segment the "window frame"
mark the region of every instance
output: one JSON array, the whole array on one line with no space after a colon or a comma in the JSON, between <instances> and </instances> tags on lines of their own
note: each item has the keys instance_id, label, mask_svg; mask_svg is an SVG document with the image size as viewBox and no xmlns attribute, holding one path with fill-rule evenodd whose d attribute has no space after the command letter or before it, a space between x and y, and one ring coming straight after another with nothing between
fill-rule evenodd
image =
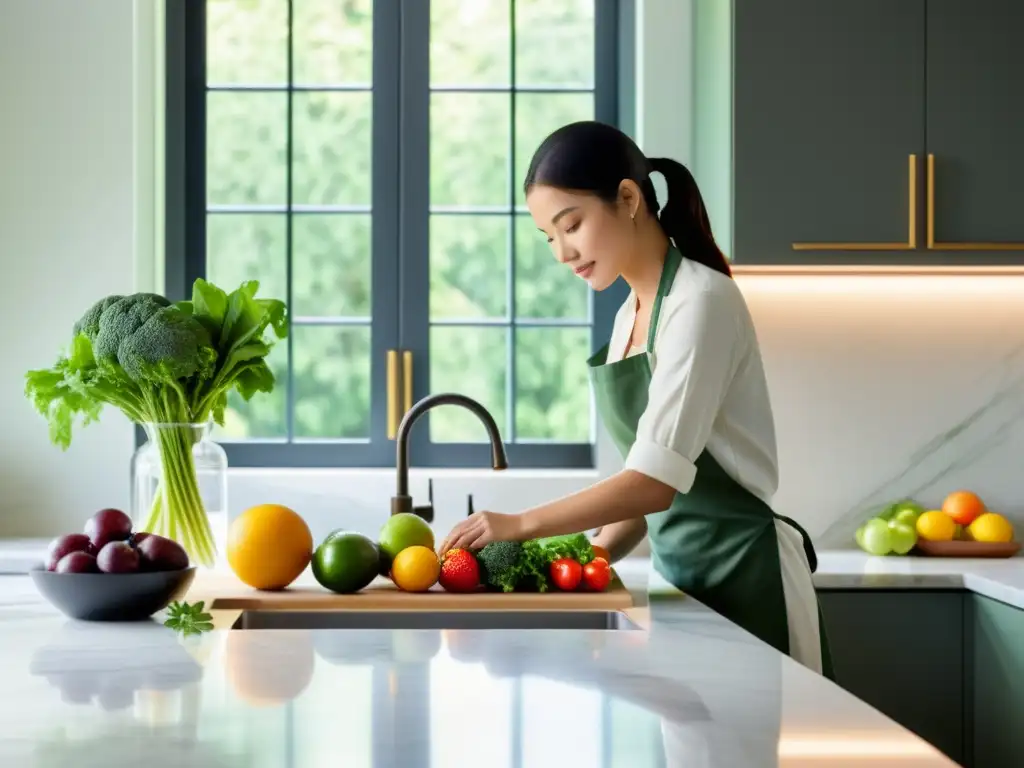
<instances>
[{"instance_id":1,"label":"window frame","mask_svg":"<svg viewBox=\"0 0 1024 768\"><path fill-rule=\"evenodd\" d=\"M387 436L387 398L372 395L387 390L387 351L413 353L413 400L429 393L429 293L411 287L429 285L429 55L430 1L411 3L394 0L373 0L371 163L371 284L370 437L365 440L303 440L289 439L221 441L232 466L296 468L384 468L396 466L396 442ZM173 301L190 297L193 280L206 274L206 123L205 0L167 0L165 27L166 59L164 105L164 283L166 295ZM632 132L634 0L595 0L594 118ZM499 423L511 468L594 469L597 428L593 428L591 443L519 442ZM431 443L428 411L409 434L409 465L416 468L488 468L491 454L481 443ZM628 292L621 279L608 290L591 294L591 352L602 346L609 338L616 311ZM291 158L291 95L302 90L293 83L292 47L289 43L288 84L272 89L288 94L288 154ZM287 168L288 202L285 209L288 252L292 246L291 161ZM289 386L287 414L288 433L292 433L294 394ZM291 307L291 257L286 268ZM423 147L419 152L402 151L409 147ZM294 332L285 342L291 351ZM514 392L514 378L505 386ZM289 385L293 371L289 354Z\"/></svg>"}]
</instances>

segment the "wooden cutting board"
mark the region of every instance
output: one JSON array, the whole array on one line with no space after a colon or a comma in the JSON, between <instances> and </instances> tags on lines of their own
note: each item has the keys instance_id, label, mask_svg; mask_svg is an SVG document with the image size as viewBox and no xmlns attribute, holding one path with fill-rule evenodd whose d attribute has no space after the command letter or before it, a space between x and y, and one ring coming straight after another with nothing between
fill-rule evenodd
<instances>
[{"instance_id":1,"label":"wooden cutting board","mask_svg":"<svg viewBox=\"0 0 1024 768\"><path fill-rule=\"evenodd\" d=\"M616 575L606 591L598 593L582 592L512 593L481 592L468 594L450 593L437 586L424 593L410 593L399 590L390 580L379 578L362 591L352 594L335 594L321 587L308 571L287 589L279 591L261 591L250 588L228 572L199 571L185 599L190 602L205 601L207 608L218 610L323 610L334 611L355 610L449 611L482 610L622 611L633 607L635 601Z\"/></svg>"}]
</instances>

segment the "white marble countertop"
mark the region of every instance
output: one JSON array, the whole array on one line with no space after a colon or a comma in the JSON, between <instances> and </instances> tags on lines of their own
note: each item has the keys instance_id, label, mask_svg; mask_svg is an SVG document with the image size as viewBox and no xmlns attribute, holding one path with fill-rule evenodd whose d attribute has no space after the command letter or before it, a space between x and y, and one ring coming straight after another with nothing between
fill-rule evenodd
<instances>
[{"instance_id":1,"label":"white marble countertop","mask_svg":"<svg viewBox=\"0 0 1024 768\"><path fill-rule=\"evenodd\" d=\"M964 589L1024 609L1024 557L1018 556L1002 559L965 558L947 558L916 556L897 556L875 557L856 550L818 552L819 565L814 581L817 589Z\"/></svg>"},{"instance_id":2,"label":"white marble countertop","mask_svg":"<svg viewBox=\"0 0 1024 768\"><path fill-rule=\"evenodd\" d=\"M5 688L0 707L0 765L66 768L137 766L246 766L250 768L335 765L404 768L487 765L501 768L586 766L740 768L751 766L952 766L937 750L846 692L761 643L692 599L655 597L635 615L644 629L620 630L217 630L186 640L154 620L138 624L91 624L67 620L39 598L27 575L0 576L0 646ZM619 573L632 588L647 575L642 562L624 563Z\"/></svg>"}]
</instances>

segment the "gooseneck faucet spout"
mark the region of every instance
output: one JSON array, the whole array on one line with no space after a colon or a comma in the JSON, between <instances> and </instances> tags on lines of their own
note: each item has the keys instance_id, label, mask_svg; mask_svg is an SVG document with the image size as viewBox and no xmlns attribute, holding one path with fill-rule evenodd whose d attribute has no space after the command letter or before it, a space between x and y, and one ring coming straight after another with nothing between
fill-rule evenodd
<instances>
[{"instance_id":1,"label":"gooseneck faucet spout","mask_svg":"<svg viewBox=\"0 0 1024 768\"><path fill-rule=\"evenodd\" d=\"M397 484L396 495L392 498L391 515L407 512L420 512L413 505L408 489L409 459L409 434L414 423L428 410L441 405L455 405L463 407L475 414L483 424L490 439L493 469L502 470L508 467L504 445L497 425L492 416L479 402L467 396L455 393L442 393L426 397L414 404L403 417L398 427L396 438L397 448ZM432 509L428 510L432 519Z\"/></svg>"}]
</instances>

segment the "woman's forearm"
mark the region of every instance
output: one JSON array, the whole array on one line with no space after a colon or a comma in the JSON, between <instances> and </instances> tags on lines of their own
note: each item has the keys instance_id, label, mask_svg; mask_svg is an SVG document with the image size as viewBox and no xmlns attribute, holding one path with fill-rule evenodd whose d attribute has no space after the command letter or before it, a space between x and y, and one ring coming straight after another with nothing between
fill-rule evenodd
<instances>
[{"instance_id":1,"label":"woman's forearm","mask_svg":"<svg viewBox=\"0 0 1024 768\"><path fill-rule=\"evenodd\" d=\"M526 539L582 532L632 519L641 518L650 513L662 511L670 506L675 490L657 480L633 470L624 470L583 490L549 503L534 508L522 513L522 522Z\"/></svg>"},{"instance_id":2,"label":"woman's forearm","mask_svg":"<svg viewBox=\"0 0 1024 768\"><path fill-rule=\"evenodd\" d=\"M593 543L602 547L609 552L613 564L628 556L639 544L647 534L647 526L645 517L640 517L604 526L594 538Z\"/></svg>"}]
</instances>

